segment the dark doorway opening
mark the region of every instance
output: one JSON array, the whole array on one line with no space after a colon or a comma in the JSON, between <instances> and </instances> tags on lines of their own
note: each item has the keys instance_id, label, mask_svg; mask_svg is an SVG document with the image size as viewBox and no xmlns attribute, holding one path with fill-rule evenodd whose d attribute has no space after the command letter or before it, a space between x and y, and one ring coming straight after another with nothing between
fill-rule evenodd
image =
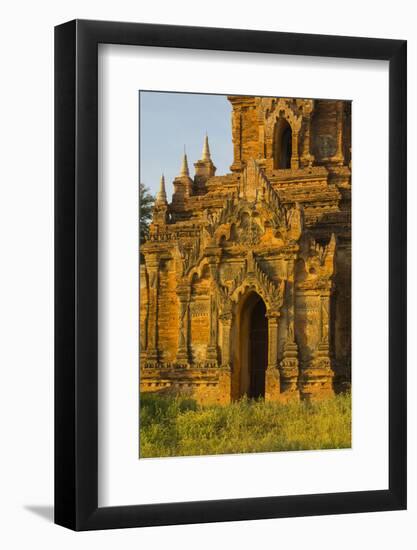
<instances>
[{"instance_id":1,"label":"dark doorway opening","mask_svg":"<svg viewBox=\"0 0 417 550\"><path fill-rule=\"evenodd\" d=\"M280 117L275 126L274 137L274 167L278 169L287 169L291 168L292 146L292 131L290 126L286 120Z\"/></svg>"},{"instance_id":2,"label":"dark doorway opening","mask_svg":"<svg viewBox=\"0 0 417 550\"><path fill-rule=\"evenodd\" d=\"M250 375L248 397L253 398L260 398L265 396L265 374L267 366L268 354L268 324L266 316L266 309L263 300L259 299L252 309L250 320L249 335L249 377Z\"/></svg>"}]
</instances>

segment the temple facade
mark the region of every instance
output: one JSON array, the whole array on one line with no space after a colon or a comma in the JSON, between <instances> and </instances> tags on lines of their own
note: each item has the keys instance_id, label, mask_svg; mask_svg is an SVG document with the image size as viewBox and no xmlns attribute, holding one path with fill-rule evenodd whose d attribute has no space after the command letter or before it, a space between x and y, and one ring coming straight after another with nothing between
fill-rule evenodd
<instances>
[{"instance_id":1,"label":"temple facade","mask_svg":"<svg viewBox=\"0 0 417 550\"><path fill-rule=\"evenodd\" d=\"M206 135L201 158L194 165L194 178L190 172L185 154L179 175L174 180L172 202L168 204L163 176L155 203L149 237L140 251L140 390L192 396L200 403L227 403L245 396L277 401L321 398L345 389L350 383L351 335L351 103L345 101L231 96L232 116L233 163L228 174L217 176Z\"/></svg>"}]
</instances>

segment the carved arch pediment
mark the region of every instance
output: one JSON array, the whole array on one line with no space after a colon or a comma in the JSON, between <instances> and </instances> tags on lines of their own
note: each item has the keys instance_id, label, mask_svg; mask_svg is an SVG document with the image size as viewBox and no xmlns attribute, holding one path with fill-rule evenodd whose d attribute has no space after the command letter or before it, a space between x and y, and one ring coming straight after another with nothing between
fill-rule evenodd
<instances>
[{"instance_id":1,"label":"carved arch pediment","mask_svg":"<svg viewBox=\"0 0 417 550\"><path fill-rule=\"evenodd\" d=\"M194 276L197 275L198 279L202 278L204 269L209 266L209 262L207 257L200 258L200 261L189 270L187 274L188 279L190 282L192 281Z\"/></svg>"},{"instance_id":2,"label":"carved arch pediment","mask_svg":"<svg viewBox=\"0 0 417 550\"><path fill-rule=\"evenodd\" d=\"M298 279L297 288L310 289L331 288L335 268L334 262L336 247L336 239L334 234L332 234L329 242L325 245L320 244L312 238L306 242L298 260Z\"/></svg>"},{"instance_id":3,"label":"carved arch pediment","mask_svg":"<svg viewBox=\"0 0 417 550\"><path fill-rule=\"evenodd\" d=\"M263 288L259 285L257 281L253 279L247 279L234 291L230 298L233 303L238 303L242 297L248 292L252 290L259 294L265 303L267 310L275 309L272 304L270 298L267 293L265 293Z\"/></svg>"},{"instance_id":4,"label":"carved arch pediment","mask_svg":"<svg viewBox=\"0 0 417 550\"><path fill-rule=\"evenodd\" d=\"M281 279L279 285L275 285L271 288L265 288L265 285L260 282L256 277L250 276L243 281L235 290L232 294L230 298L232 302L237 303L246 292L253 290L261 296L265 303L268 313L279 313L280 310L283 304L285 288L285 281Z\"/></svg>"},{"instance_id":5,"label":"carved arch pediment","mask_svg":"<svg viewBox=\"0 0 417 550\"><path fill-rule=\"evenodd\" d=\"M233 195L228 197L223 207L216 211L205 211L205 221L203 232L207 235L208 239L214 239L218 241L220 232L227 236L227 227L234 223L238 223L241 217L244 212L251 213L257 211L262 216L267 216L269 220L274 220L275 225L281 225L286 227L286 211L282 206L279 197L266 176L262 168L260 168L256 161L252 159L247 165L243 172L237 195Z\"/></svg>"},{"instance_id":6,"label":"carved arch pediment","mask_svg":"<svg viewBox=\"0 0 417 550\"><path fill-rule=\"evenodd\" d=\"M300 131L303 119L303 115L299 113L297 106L292 99L279 98L278 100L272 100L269 108L265 112L265 134L268 139L272 139L275 125L278 119L282 117L287 121L294 133L298 133Z\"/></svg>"},{"instance_id":7,"label":"carved arch pediment","mask_svg":"<svg viewBox=\"0 0 417 550\"><path fill-rule=\"evenodd\" d=\"M278 312L283 304L285 288L285 280L280 280L279 283L274 282L261 268L258 264L252 252L249 251L244 265L229 287L220 287L223 302L227 301L237 303L242 295L249 289L255 290L263 299L269 311Z\"/></svg>"}]
</instances>

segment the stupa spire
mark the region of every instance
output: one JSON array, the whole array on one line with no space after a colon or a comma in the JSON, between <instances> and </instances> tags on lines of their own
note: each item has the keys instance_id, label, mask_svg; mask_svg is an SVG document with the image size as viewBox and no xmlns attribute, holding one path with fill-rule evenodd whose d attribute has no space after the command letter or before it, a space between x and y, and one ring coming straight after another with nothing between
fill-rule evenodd
<instances>
[{"instance_id":1,"label":"stupa spire","mask_svg":"<svg viewBox=\"0 0 417 550\"><path fill-rule=\"evenodd\" d=\"M211 159L209 144L208 137L207 133L206 133L203 146L202 156L201 160L204 161L210 161Z\"/></svg>"},{"instance_id":2,"label":"stupa spire","mask_svg":"<svg viewBox=\"0 0 417 550\"><path fill-rule=\"evenodd\" d=\"M203 194L207 191L206 187L206 183L209 179L215 175L216 169L212 161L211 156L207 132L206 132L204 140L201 159L194 163L195 168L194 187L197 194Z\"/></svg>"},{"instance_id":3,"label":"stupa spire","mask_svg":"<svg viewBox=\"0 0 417 550\"><path fill-rule=\"evenodd\" d=\"M167 198L165 186L165 181L164 174L162 174L160 181L160 187L158 192L156 196L156 204L160 205L161 204L167 204Z\"/></svg>"},{"instance_id":4,"label":"stupa spire","mask_svg":"<svg viewBox=\"0 0 417 550\"><path fill-rule=\"evenodd\" d=\"M180 177L189 177L189 172L187 156L184 148L184 154L180 173Z\"/></svg>"}]
</instances>

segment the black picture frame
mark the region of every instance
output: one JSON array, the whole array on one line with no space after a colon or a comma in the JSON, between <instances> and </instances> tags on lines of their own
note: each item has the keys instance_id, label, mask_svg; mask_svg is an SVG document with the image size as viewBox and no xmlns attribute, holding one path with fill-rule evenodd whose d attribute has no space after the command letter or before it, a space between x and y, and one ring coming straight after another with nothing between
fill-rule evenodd
<instances>
[{"instance_id":1,"label":"black picture frame","mask_svg":"<svg viewBox=\"0 0 417 550\"><path fill-rule=\"evenodd\" d=\"M406 41L213 28L206 28L79 20L74 20L55 27L55 523L76 530L86 530L303 516L406 509L406 112ZM389 66L389 185L389 489L327 494L313 494L111 507L98 507L98 284L98 43L212 50L250 52L378 60L388 60Z\"/></svg>"}]
</instances>

